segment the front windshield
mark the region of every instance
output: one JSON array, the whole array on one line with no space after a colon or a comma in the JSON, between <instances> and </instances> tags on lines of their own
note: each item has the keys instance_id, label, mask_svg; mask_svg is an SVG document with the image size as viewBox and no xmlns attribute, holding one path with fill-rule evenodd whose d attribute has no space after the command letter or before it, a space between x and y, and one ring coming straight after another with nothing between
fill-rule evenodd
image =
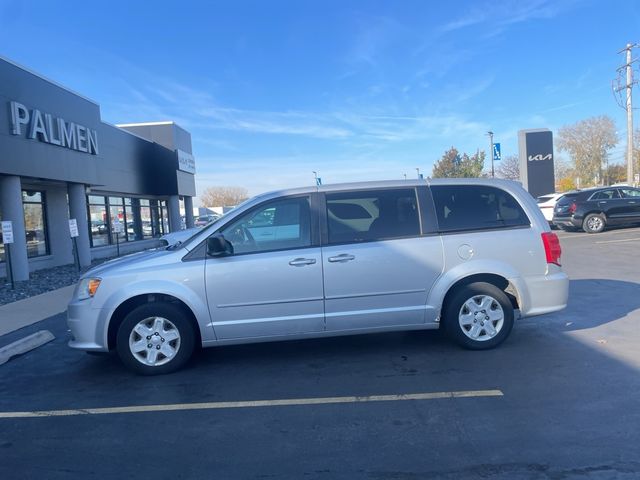
<instances>
[{"instance_id":1,"label":"front windshield","mask_svg":"<svg viewBox=\"0 0 640 480\"><path fill-rule=\"evenodd\" d=\"M192 242L194 238L198 236L207 229L209 229L216 224L222 219L227 217L227 215L235 211L239 208L246 204L249 200L244 201L237 206L222 214L221 216L214 219L210 222L202 227L197 229L192 235L185 240L181 241L166 248L170 249L174 249L180 247L186 247ZM203 219L208 218L205 216L201 216L203 217L198 217L198 219L202 218Z\"/></svg>"}]
</instances>

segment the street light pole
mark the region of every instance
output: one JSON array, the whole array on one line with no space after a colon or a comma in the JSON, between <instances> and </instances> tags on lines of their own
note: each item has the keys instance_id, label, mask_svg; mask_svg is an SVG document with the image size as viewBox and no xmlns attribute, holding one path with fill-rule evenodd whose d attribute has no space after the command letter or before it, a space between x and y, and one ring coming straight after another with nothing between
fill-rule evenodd
<instances>
[{"instance_id":1,"label":"street light pole","mask_svg":"<svg viewBox=\"0 0 640 480\"><path fill-rule=\"evenodd\" d=\"M492 131L488 131L487 134L489 136L490 140L490 147L489 154L491 158L491 177L493 178L495 177L494 162L494 158L493 151L494 147L493 138L494 133Z\"/></svg>"},{"instance_id":2,"label":"street light pole","mask_svg":"<svg viewBox=\"0 0 640 480\"><path fill-rule=\"evenodd\" d=\"M419 167L416 167L417 177L419 180L420 176L420 171Z\"/></svg>"}]
</instances>

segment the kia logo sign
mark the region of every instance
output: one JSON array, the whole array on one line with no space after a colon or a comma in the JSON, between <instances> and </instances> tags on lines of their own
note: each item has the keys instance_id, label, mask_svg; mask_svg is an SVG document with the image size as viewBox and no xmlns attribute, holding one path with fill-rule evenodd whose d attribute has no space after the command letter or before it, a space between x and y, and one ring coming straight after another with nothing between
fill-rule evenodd
<instances>
[{"instance_id":1,"label":"kia logo sign","mask_svg":"<svg viewBox=\"0 0 640 480\"><path fill-rule=\"evenodd\" d=\"M548 154L543 156L542 154L539 154L535 155L529 155L528 158L528 162L537 161L551 160L553 159L553 155L552 154Z\"/></svg>"},{"instance_id":2,"label":"kia logo sign","mask_svg":"<svg viewBox=\"0 0 640 480\"><path fill-rule=\"evenodd\" d=\"M519 146L520 178L524 186L534 198L555 191L554 164L553 136L551 131L547 129L531 129L518 131Z\"/></svg>"}]
</instances>

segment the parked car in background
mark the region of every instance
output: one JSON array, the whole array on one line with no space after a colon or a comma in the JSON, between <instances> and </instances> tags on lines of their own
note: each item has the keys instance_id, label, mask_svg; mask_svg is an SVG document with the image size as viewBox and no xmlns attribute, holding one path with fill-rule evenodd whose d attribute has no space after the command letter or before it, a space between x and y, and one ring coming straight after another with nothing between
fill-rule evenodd
<instances>
[{"instance_id":1,"label":"parked car in background","mask_svg":"<svg viewBox=\"0 0 640 480\"><path fill-rule=\"evenodd\" d=\"M583 229L586 233L600 233L608 226L630 225L640 223L640 189L631 187L599 187L576 192L570 192L561 197L554 208L553 224L561 228L567 230Z\"/></svg>"},{"instance_id":2,"label":"parked car in background","mask_svg":"<svg viewBox=\"0 0 640 480\"><path fill-rule=\"evenodd\" d=\"M70 347L90 351L116 350L124 365L141 374L160 374L176 370L188 361L196 347L369 333L443 328L452 340L469 349L490 349L502 343L509 335L516 319L558 311L566 307L569 281L560 266L561 245L533 199L517 182L482 179L440 179L328 185L273 192L253 198L180 244L118 259L97 267L83 275L68 307L68 323L72 336Z\"/></svg>"},{"instance_id":3,"label":"parked car in background","mask_svg":"<svg viewBox=\"0 0 640 480\"><path fill-rule=\"evenodd\" d=\"M207 214L209 215L204 215L198 216L195 220L194 225L197 227L203 227L210 223L211 222L220 218L220 215L212 214Z\"/></svg>"},{"instance_id":4,"label":"parked car in background","mask_svg":"<svg viewBox=\"0 0 640 480\"><path fill-rule=\"evenodd\" d=\"M552 225L553 215L555 205L559 198L565 194L563 193L552 193L537 197L537 202L538 206L541 210L546 220Z\"/></svg>"}]
</instances>

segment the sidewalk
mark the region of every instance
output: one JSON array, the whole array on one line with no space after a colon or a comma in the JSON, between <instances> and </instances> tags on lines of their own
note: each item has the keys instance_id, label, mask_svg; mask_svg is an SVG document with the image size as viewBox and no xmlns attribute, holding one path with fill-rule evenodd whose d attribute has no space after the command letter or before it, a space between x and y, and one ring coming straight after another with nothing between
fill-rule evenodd
<instances>
[{"instance_id":1,"label":"sidewalk","mask_svg":"<svg viewBox=\"0 0 640 480\"><path fill-rule=\"evenodd\" d=\"M71 299L75 285L72 285L29 298L0 306L0 336L4 335L19 329L30 325L65 311L68 303Z\"/></svg>"}]
</instances>

